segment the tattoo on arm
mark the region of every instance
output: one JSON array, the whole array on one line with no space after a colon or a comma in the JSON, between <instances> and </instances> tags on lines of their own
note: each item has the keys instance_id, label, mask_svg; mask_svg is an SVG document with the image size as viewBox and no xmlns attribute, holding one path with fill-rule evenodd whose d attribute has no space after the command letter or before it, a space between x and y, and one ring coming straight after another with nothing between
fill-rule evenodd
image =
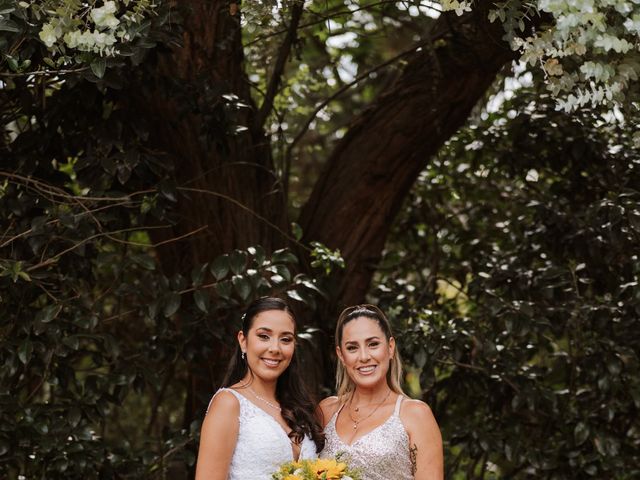
<instances>
[{"instance_id":1,"label":"tattoo on arm","mask_svg":"<svg viewBox=\"0 0 640 480\"><path fill-rule=\"evenodd\" d=\"M411 463L412 474L414 477L417 471L417 445L414 444L414 445L410 447L409 456Z\"/></svg>"}]
</instances>

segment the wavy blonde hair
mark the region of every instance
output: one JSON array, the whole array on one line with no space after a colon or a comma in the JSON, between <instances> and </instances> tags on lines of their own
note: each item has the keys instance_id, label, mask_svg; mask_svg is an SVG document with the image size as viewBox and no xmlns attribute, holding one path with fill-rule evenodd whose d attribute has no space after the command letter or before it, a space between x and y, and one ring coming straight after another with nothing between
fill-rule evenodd
<instances>
[{"instance_id":1,"label":"wavy blonde hair","mask_svg":"<svg viewBox=\"0 0 640 480\"><path fill-rule=\"evenodd\" d=\"M362 304L349 307L343 310L338 319L336 327L335 336L336 347L340 348L342 341L344 326L351 321L361 317L369 318L377 322L384 334L388 343L393 337L389 321L385 315L377 306L369 304ZM387 374L387 383L391 390L399 394L404 395L401 385L403 368L398 350L397 345L392 356ZM336 390L340 403L344 402L349 395L355 390L355 384L348 374L342 362L338 361L336 373Z\"/></svg>"}]
</instances>

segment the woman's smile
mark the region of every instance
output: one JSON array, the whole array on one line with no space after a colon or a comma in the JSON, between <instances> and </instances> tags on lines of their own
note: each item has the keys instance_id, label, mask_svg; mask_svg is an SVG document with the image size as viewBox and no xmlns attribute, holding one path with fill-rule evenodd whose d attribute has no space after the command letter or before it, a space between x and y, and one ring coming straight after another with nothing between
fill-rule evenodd
<instances>
[{"instance_id":1,"label":"woman's smile","mask_svg":"<svg viewBox=\"0 0 640 480\"><path fill-rule=\"evenodd\" d=\"M374 372L377 367L376 365L365 365L367 366L362 366L357 368L358 373L362 375L370 375Z\"/></svg>"},{"instance_id":2,"label":"woman's smile","mask_svg":"<svg viewBox=\"0 0 640 480\"><path fill-rule=\"evenodd\" d=\"M265 358L261 358L261 359L265 364L267 367L272 368L276 368L280 365L281 361L282 360L277 359Z\"/></svg>"}]
</instances>

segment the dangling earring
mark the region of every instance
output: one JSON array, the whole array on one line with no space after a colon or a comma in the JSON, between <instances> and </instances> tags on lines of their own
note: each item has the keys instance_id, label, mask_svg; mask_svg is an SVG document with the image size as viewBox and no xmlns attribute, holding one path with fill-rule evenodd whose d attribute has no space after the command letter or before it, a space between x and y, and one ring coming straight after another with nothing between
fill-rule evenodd
<instances>
[{"instance_id":1,"label":"dangling earring","mask_svg":"<svg viewBox=\"0 0 640 480\"><path fill-rule=\"evenodd\" d=\"M244 362L246 355L247 354L243 351L242 350L241 357Z\"/></svg>"}]
</instances>

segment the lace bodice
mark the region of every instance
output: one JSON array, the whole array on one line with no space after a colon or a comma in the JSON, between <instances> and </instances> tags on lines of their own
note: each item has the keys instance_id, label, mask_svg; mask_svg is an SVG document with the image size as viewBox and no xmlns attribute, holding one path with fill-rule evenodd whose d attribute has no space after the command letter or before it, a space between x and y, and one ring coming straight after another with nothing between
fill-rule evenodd
<instances>
[{"instance_id":1,"label":"lace bodice","mask_svg":"<svg viewBox=\"0 0 640 480\"><path fill-rule=\"evenodd\" d=\"M409 445L409 437L399 416L400 408L403 397L399 395L392 415L382 424L358 439L350 445L343 442L338 435L335 426L337 417L342 407L333 415L325 428L325 446L320 456L325 458L334 457L339 453L343 453L349 462L350 467L360 469L363 480L413 480L412 468Z\"/></svg>"},{"instance_id":2,"label":"lace bodice","mask_svg":"<svg viewBox=\"0 0 640 480\"><path fill-rule=\"evenodd\" d=\"M233 389L225 388L218 390L217 394L221 391L227 391L233 394L238 400L240 405L238 438L229 469L228 480L270 480L272 473L276 472L280 464L294 460L292 446L289 437L281 425L270 415ZM300 458L316 458L316 447L314 442L306 436L301 445Z\"/></svg>"}]
</instances>

